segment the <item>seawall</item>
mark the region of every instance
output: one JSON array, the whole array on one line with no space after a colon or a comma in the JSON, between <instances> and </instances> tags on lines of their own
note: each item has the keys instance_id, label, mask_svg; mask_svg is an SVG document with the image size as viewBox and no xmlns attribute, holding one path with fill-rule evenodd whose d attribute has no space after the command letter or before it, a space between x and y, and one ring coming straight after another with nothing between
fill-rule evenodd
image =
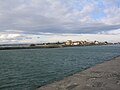
<instances>
[{"instance_id":1,"label":"seawall","mask_svg":"<svg viewBox=\"0 0 120 90\"><path fill-rule=\"evenodd\" d=\"M43 86L39 88L36 89L39 90L120 90L120 56L119 56L115 58L113 58L113 59L109 61L105 61L104 63L98 64L95 66L81 72L80 72L68 77L66 77L62 80L53 82L53 83Z\"/></svg>"}]
</instances>

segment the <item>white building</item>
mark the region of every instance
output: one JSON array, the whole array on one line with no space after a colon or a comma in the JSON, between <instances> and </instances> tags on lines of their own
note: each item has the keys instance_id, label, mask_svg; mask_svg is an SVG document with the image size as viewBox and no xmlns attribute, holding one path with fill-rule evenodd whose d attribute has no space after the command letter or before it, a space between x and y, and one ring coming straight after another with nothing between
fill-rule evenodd
<instances>
[{"instance_id":1,"label":"white building","mask_svg":"<svg viewBox=\"0 0 120 90\"><path fill-rule=\"evenodd\" d=\"M80 45L80 42L79 41L75 41L74 43L73 41L73 45Z\"/></svg>"},{"instance_id":2,"label":"white building","mask_svg":"<svg viewBox=\"0 0 120 90\"><path fill-rule=\"evenodd\" d=\"M67 45L73 45L73 44L72 40L68 40L64 43Z\"/></svg>"}]
</instances>

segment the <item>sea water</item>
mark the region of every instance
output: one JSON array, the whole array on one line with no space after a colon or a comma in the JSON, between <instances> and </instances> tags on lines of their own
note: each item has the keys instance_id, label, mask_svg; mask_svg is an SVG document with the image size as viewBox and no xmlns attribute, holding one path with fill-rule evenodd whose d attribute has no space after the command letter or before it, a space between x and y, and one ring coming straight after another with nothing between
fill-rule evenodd
<instances>
[{"instance_id":1,"label":"sea water","mask_svg":"<svg viewBox=\"0 0 120 90\"><path fill-rule=\"evenodd\" d=\"M35 49L30 49L10 50L0 50L0 90L35 90L36 88L49 83L53 82L53 81L62 79L67 76L71 75L77 72L79 72L95 65L99 63L101 63L107 60L109 60L116 56L120 55L120 45L105 45L101 46L87 46L71 47L59 48L55 48Z\"/></svg>"}]
</instances>

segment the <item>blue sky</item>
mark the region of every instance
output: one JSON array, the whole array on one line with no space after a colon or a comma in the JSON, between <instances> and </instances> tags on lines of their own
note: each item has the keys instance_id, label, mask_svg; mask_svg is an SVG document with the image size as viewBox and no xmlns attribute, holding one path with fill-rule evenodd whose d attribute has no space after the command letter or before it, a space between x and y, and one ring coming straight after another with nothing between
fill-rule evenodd
<instances>
[{"instance_id":1,"label":"blue sky","mask_svg":"<svg viewBox=\"0 0 120 90\"><path fill-rule=\"evenodd\" d=\"M67 39L78 40L87 40L91 41L96 40L103 41L116 42L120 42L120 0L0 0L0 43L34 43L47 42L66 41Z\"/></svg>"}]
</instances>

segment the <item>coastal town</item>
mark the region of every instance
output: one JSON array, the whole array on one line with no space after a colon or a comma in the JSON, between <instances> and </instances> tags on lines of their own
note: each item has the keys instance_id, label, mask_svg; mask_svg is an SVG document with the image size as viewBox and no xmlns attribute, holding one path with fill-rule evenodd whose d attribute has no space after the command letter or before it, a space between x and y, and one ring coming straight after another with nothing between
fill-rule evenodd
<instances>
[{"instance_id":1,"label":"coastal town","mask_svg":"<svg viewBox=\"0 0 120 90\"><path fill-rule=\"evenodd\" d=\"M64 42L58 42L60 41L56 42L51 43L53 42L49 43L38 43L24 44L1 44L0 46L0 50L13 49L29 49L44 48L57 48L68 47L81 46L85 46L100 45L113 45L120 44L120 42L114 43L110 43L106 41L102 42L98 41L94 40L96 41L84 41L80 40L82 41L76 41L68 40Z\"/></svg>"},{"instance_id":2,"label":"coastal town","mask_svg":"<svg viewBox=\"0 0 120 90\"><path fill-rule=\"evenodd\" d=\"M30 44L30 46L47 46L52 45L56 46L56 45L64 47L71 46L82 46L95 45L102 45L113 44L111 43L106 42L108 41L103 42L95 41L76 41L68 40L64 42L58 42L60 41L53 43L49 43L35 44Z\"/></svg>"}]
</instances>

